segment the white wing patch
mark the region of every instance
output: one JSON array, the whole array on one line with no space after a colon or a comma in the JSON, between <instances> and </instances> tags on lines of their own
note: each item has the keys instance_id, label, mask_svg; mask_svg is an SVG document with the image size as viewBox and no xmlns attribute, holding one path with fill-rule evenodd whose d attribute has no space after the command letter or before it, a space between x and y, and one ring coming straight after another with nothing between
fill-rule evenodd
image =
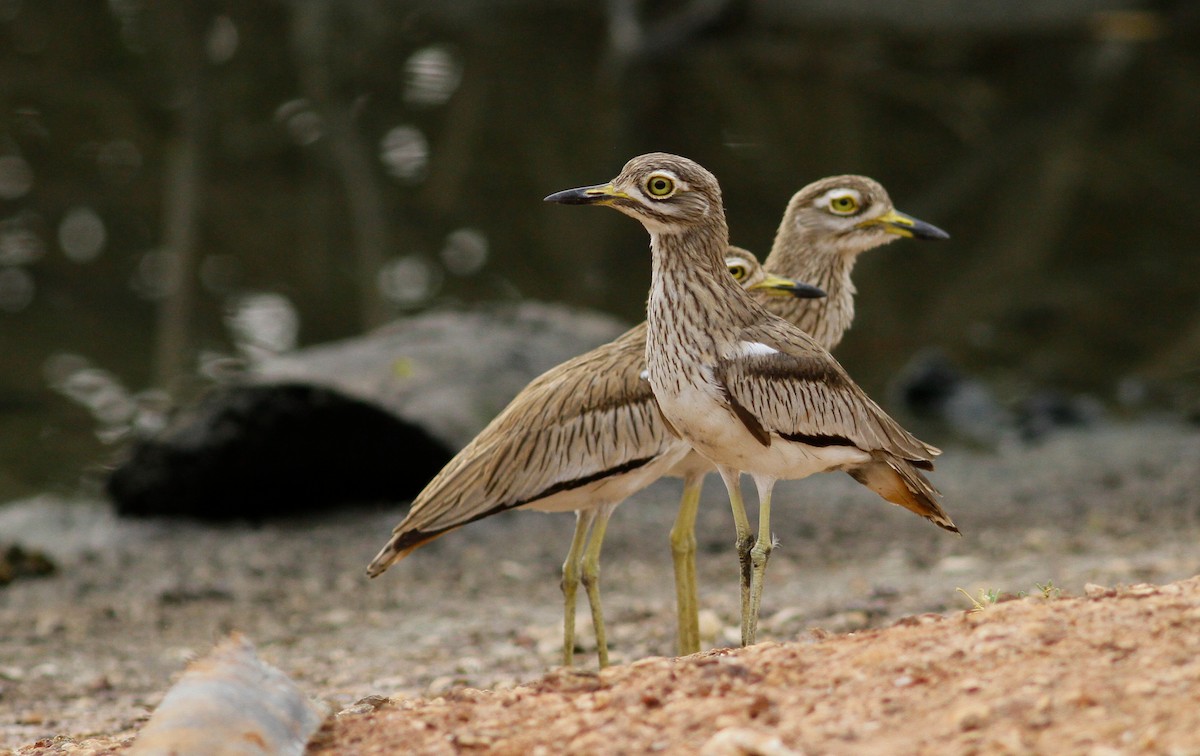
<instances>
[{"instance_id":1,"label":"white wing patch","mask_svg":"<svg viewBox=\"0 0 1200 756\"><path fill-rule=\"evenodd\" d=\"M648 381L649 374L647 369L643 369L639 374L639 378L644 381Z\"/></svg>"},{"instance_id":2,"label":"white wing patch","mask_svg":"<svg viewBox=\"0 0 1200 756\"><path fill-rule=\"evenodd\" d=\"M738 342L739 351L737 356L743 357L764 356L779 354L779 350L759 342L745 341Z\"/></svg>"}]
</instances>

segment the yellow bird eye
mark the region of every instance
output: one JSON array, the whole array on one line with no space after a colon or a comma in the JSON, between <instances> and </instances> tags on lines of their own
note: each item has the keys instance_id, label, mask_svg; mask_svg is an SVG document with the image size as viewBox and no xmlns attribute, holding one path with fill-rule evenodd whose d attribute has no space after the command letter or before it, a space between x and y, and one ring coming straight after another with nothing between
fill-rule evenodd
<instances>
[{"instance_id":1,"label":"yellow bird eye","mask_svg":"<svg viewBox=\"0 0 1200 756\"><path fill-rule=\"evenodd\" d=\"M835 196L830 198L829 205L831 211L838 214L847 215L854 213L859 209L859 204L855 197L848 194Z\"/></svg>"},{"instance_id":2,"label":"yellow bird eye","mask_svg":"<svg viewBox=\"0 0 1200 756\"><path fill-rule=\"evenodd\" d=\"M647 193L654 198L662 199L671 196L675 190L675 183L673 179L667 176L660 174L653 174L647 180L645 186Z\"/></svg>"},{"instance_id":3,"label":"yellow bird eye","mask_svg":"<svg viewBox=\"0 0 1200 756\"><path fill-rule=\"evenodd\" d=\"M738 281L741 281L745 279L748 274L748 272L745 266L740 264L732 264L728 266L730 274Z\"/></svg>"}]
</instances>

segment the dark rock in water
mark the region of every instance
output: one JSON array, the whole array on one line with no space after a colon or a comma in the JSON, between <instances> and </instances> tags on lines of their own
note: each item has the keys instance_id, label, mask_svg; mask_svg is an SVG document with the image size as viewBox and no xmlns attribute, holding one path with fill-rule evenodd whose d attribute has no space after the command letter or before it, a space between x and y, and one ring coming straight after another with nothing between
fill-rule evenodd
<instances>
[{"instance_id":1,"label":"dark rock in water","mask_svg":"<svg viewBox=\"0 0 1200 756\"><path fill-rule=\"evenodd\" d=\"M527 302L493 305L469 311L438 311L403 319L361 337L308 348L261 360L239 386L216 389L158 436L135 443L127 460L109 476L107 487L121 515L178 515L210 519L259 518L292 514L347 502L408 500L414 497L453 455L534 378L559 363L617 336L624 327L613 318L557 305Z\"/></svg>"},{"instance_id":2,"label":"dark rock in water","mask_svg":"<svg viewBox=\"0 0 1200 756\"><path fill-rule=\"evenodd\" d=\"M997 440L1004 431L1012 426L1010 414L1002 407L989 388L982 382L968 375L940 351L930 350L915 356L893 381L891 391L896 400L915 418L942 423L967 440L979 443L991 443Z\"/></svg>"},{"instance_id":3,"label":"dark rock in water","mask_svg":"<svg viewBox=\"0 0 1200 756\"><path fill-rule=\"evenodd\" d=\"M136 443L129 458L111 474L106 487L121 515L174 515L208 519L257 519L314 510L339 502L409 500L452 457L451 451L422 427L391 415L377 407L324 388L293 384L217 388L161 436Z\"/></svg>"},{"instance_id":4,"label":"dark rock in water","mask_svg":"<svg viewBox=\"0 0 1200 756\"><path fill-rule=\"evenodd\" d=\"M1090 427L1105 420L1106 412L1101 402L1091 396L1070 394L1050 388L1038 388L1016 401L1002 405L988 386L982 381L969 375L938 350L930 350L915 356L894 380L891 387L893 398L917 420L936 421L966 441L991 445L1003 437L1018 437L1025 441L1037 441L1058 430Z\"/></svg>"},{"instance_id":5,"label":"dark rock in water","mask_svg":"<svg viewBox=\"0 0 1200 756\"><path fill-rule=\"evenodd\" d=\"M1026 440L1035 440L1041 438L1058 429L1065 428L1079 428L1091 426L1102 420L1105 416L1104 408L1095 398L1084 396L1072 396L1059 391L1046 389L1038 391L1025 398L1016 408L1017 421L1022 437Z\"/></svg>"}]
</instances>

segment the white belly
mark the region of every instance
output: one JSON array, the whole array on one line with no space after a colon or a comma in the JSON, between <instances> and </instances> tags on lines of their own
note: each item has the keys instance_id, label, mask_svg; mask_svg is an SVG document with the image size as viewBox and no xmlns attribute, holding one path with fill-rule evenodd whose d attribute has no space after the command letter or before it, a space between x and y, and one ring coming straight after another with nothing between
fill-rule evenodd
<instances>
[{"instance_id":1,"label":"white belly","mask_svg":"<svg viewBox=\"0 0 1200 756\"><path fill-rule=\"evenodd\" d=\"M690 449L688 454L671 468L665 475L669 477L686 478L693 475L706 474L716 471L713 462Z\"/></svg>"},{"instance_id":2,"label":"white belly","mask_svg":"<svg viewBox=\"0 0 1200 756\"><path fill-rule=\"evenodd\" d=\"M819 472L840 469L867 461L870 455L854 447L835 446L817 447L786 440L775 434L771 435L771 444L765 447L731 411L715 386L705 384L700 386L686 385L676 393L656 391L662 411L679 433L699 454L715 463L736 469L749 474L770 476L776 479L800 479Z\"/></svg>"},{"instance_id":3,"label":"white belly","mask_svg":"<svg viewBox=\"0 0 1200 756\"><path fill-rule=\"evenodd\" d=\"M608 505L616 505L654 482L664 475L691 451L684 443L678 443L650 462L627 472L611 475L576 488L565 490L529 503L519 508L548 512L570 512Z\"/></svg>"}]
</instances>

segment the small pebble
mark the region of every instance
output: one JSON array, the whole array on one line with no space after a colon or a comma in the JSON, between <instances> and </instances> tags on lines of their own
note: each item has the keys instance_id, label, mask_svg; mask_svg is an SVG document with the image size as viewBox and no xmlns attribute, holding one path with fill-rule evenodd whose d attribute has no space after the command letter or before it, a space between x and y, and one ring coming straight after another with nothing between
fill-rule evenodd
<instances>
[{"instance_id":1,"label":"small pebble","mask_svg":"<svg viewBox=\"0 0 1200 756\"><path fill-rule=\"evenodd\" d=\"M1111 588L1093 583L1087 583L1084 587L1084 593L1089 598L1099 598L1114 595L1115 591Z\"/></svg>"}]
</instances>

